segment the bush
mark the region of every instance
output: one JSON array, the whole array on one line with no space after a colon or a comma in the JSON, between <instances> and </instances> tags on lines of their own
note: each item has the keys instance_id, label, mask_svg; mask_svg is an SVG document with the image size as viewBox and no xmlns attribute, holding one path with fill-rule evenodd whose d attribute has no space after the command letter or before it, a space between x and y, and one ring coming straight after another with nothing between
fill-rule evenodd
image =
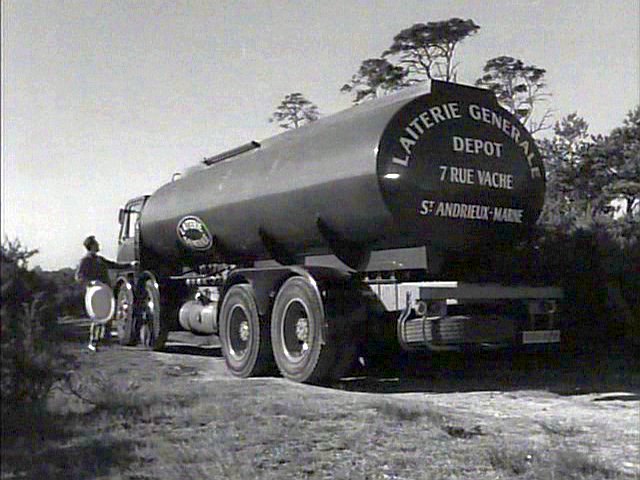
<instances>
[{"instance_id":1,"label":"bush","mask_svg":"<svg viewBox=\"0 0 640 480\"><path fill-rule=\"evenodd\" d=\"M78 317L85 314L84 307L84 287L74 280L75 271L70 268L64 268L56 271L43 271L41 274L42 278L54 285L55 289L55 302L59 309L59 315L62 317Z\"/></svg>"},{"instance_id":2,"label":"bush","mask_svg":"<svg viewBox=\"0 0 640 480\"><path fill-rule=\"evenodd\" d=\"M536 243L540 263L539 271L545 281L561 285L565 291L565 316L568 321L569 340L576 343L605 346L624 340L637 344L640 340L640 298L637 294L640 289L640 241L634 240L621 242L611 230L610 225L594 223L573 231L546 230Z\"/></svg>"},{"instance_id":3,"label":"bush","mask_svg":"<svg viewBox=\"0 0 640 480\"><path fill-rule=\"evenodd\" d=\"M1 254L1 297L0 318L2 367L1 387L3 420L9 413L27 409L42 410L48 394L56 382L63 378L68 366L69 359L62 354L58 345L57 324L57 310L53 297L55 289L35 272L28 269L28 259L38 251L25 249L18 240L12 242L5 240L2 245Z\"/></svg>"}]
</instances>

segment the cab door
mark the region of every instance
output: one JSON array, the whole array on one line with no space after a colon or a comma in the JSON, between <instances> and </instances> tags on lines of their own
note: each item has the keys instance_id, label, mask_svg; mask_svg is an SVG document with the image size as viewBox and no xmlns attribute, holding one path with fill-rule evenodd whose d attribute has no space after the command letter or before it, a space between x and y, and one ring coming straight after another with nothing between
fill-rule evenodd
<instances>
[{"instance_id":1,"label":"cab door","mask_svg":"<svg viewBox=\"0 0 640 480\"><path fill-rule=\"evenodd\" d=\"M122 263L135 261L139 261L139 225L140 215L145 202L148 197L145 196L129 201L124 208L120 210L120 231L118 243L118 248L117 261Z\"/></svg>"}]
</instances>

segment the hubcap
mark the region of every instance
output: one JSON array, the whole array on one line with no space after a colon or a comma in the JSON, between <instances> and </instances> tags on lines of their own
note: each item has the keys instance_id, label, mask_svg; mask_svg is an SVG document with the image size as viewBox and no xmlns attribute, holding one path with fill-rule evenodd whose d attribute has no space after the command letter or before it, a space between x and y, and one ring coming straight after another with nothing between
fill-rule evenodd
<instances>
[{"instance_id":1,"label":"hubcap","mask_svg":"<svg viewBox=\"0 0 640 480\"><path fill-rule=\"evenodd\" d=\"M299 362L308 354L313 335L311 331L311 326L310 315L305 304L298 299L292 299L287 305L284 310L284 318L282 323L281 336L283 351L288 360L292 362Z\"/></svg>"},{"instance_id":2,"label":"hubcap","mask_svg":"<svg viewBox=\"0 0 640 480\"><path fill-rule=\"evenodd\" d=\"M243 321L240 323L239 330L239 337L243 342L247 342L248 341L250 332L249 328L249 324L247 321Z\"/></svg>"},{"instance_id":3,"label":"hubcap","mask_svg":"<svg viewBox=\"0 0 640 480\"><path fill-rule=\"evenodd\" d=\"M248 315L243 306L238 304L233 307L229 315L228 338L229 353L236 358L242 358L248 351L248 347L251 336L251 330Z\"/></svg>"},{"instance_id":4,"label":"hubcap","mask_svg":"<svg viewBox=\"0 0 640 480\"><path fill-rule=\"evenodd\" d=\"M296 324L296 335L299 341L305 345L308 339L309 331L309 322L308 318L299 318Z\"/></svg>"}]
</instances>

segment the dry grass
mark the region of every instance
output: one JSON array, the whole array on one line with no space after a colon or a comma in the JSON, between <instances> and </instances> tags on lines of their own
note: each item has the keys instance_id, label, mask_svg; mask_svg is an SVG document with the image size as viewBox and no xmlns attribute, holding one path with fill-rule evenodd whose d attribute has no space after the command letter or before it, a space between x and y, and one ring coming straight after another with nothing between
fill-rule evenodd
<instances>
[{"instance_id":1,"label":"dry grass","mask_svg":"<svg viewBox=\"0 0 640 480\"><path fill-rule=\"evenodd\" d=\"M237 380L224 373L221 359L202 358L197 361L177 355L163 357L138 350L111 347L96 356L80 354L82 367L75 375L71 389L57 392L51 403L51 414L32 435L2 446L2 478L136 479L140 480L225 478L232 479L381 479L454 478L494 479L500 478L592 480L598 478L633 478L597 456L582 439L582 428L545 421L528 427L541 432L536 442L528 443L526 434L515 437L485 419L450 409L416 397L350 392L295 384L276 378ZM211 365L220 369L214 378L209 378Z\"/></svg>"},{"instance_id":2,"label":"dry grass","mask_svg":"<svg viewBox=\"0 0 640 480\"><path fill-rule=\"evenodd\" d=\"M574 425L567 425L556 422L541 421L537 424L548 434L563 437L574 437L584 433L584 429Z\"/></svg>"},{"instance_id":3,"label":"dry grass","mask_svg":"<svg viewBox=\"0 0 640 480\"><path fill-rule=\"evenodd\" d=\"M488 458L490 463L496 471L502 473L507 478L517 478L525 480L550 479L564 479L587 480L616 479L632 478L618 471L601 459L562 445L552 447L548 446L544 447L532 444L516 445L507 445L503 441L488 450Z\"/></svg>"}]
</instances>

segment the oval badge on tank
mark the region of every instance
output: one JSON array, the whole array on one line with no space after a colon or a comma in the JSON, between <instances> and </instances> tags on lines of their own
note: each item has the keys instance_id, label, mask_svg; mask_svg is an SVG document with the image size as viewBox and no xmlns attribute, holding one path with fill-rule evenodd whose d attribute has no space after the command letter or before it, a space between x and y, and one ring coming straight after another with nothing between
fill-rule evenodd
<instances>
[{"instance_id":1,"label":"oval badge on tank","mask_svg":"<svg viewBox=\"0 0 640 480\"><path fill-rule=\"evenodd\" d=\"M199 218L195 216L186 216L180 220L177 226L177 235L182 244L191 249L201 251L207 250L211 248L213 244L213 238L203 221Z\"/></svg>"}]
</instances>

